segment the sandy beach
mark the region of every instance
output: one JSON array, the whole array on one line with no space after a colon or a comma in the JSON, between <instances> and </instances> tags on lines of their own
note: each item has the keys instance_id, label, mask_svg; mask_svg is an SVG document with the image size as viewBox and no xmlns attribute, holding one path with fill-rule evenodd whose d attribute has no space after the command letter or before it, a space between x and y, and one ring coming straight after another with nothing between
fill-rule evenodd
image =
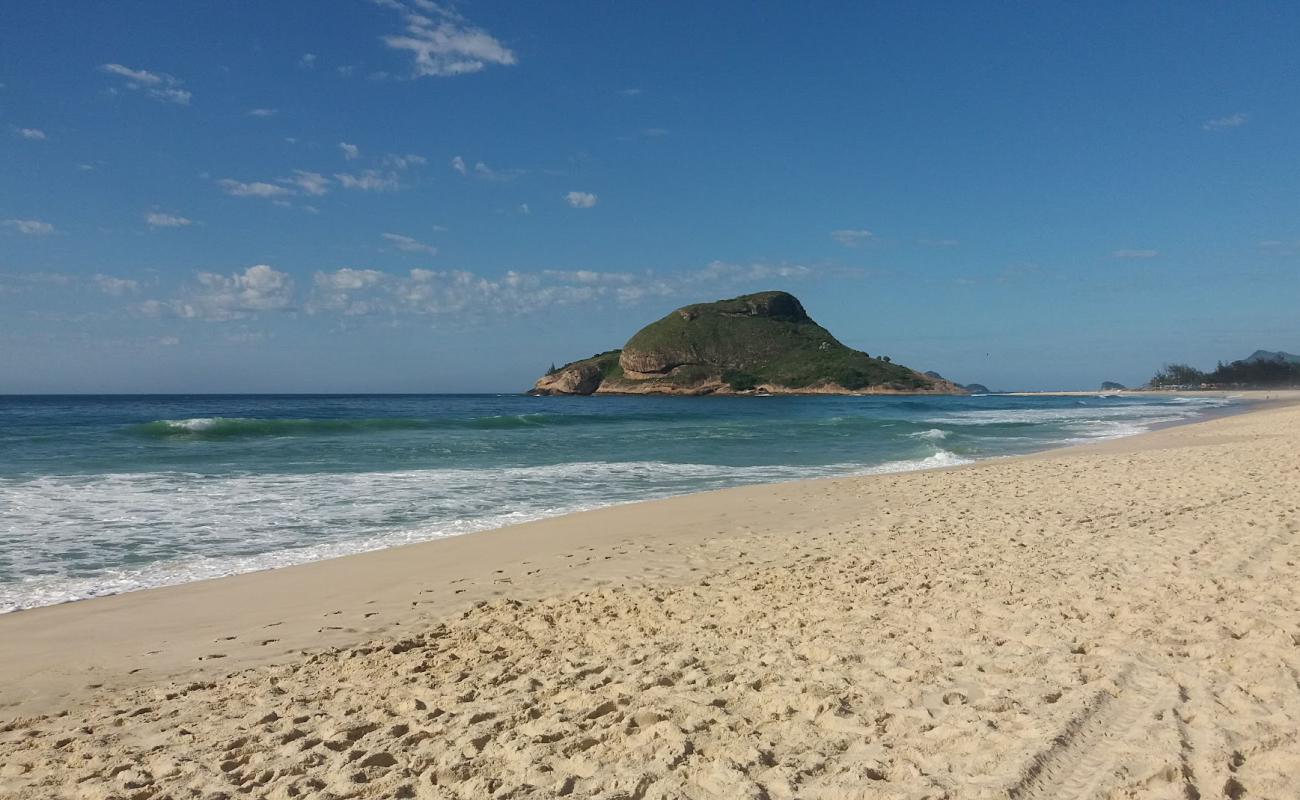
<instances>
[{"instance_id":1,"label":"sandy beach","mask_svg":"<svg viewBox=\"0 0 1300 800\"><path fill-rule=\"evenodd\" d=\"M1295 393L1270 392L1274 404L1241 414L1098 444L944 470L739 488L630 505L307 565L14 613L0 619L0 797L11 798L864 798L1285 798L1300 793L1300 410Z\"/></svg>"}]
</instances>

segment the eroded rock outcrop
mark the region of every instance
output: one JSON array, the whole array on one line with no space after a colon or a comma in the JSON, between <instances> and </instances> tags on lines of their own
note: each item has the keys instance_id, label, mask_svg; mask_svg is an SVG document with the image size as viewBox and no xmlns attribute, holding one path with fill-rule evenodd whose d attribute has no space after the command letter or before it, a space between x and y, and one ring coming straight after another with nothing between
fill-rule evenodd
<instances>
[{"instance_id":1,"label":"eroded rock outcrop","mask_svg":"<svg viewBox=\"0 0 1300 800\"><path fill-rule=\"evenodd\" d=\"M770 291L720 301L685 306L636 332L621 350L611 351L569 364L539 379L530 393L541 395L568 394L787 394L966 393L961 387L936 375L923 374L891 361L888 356L874 356L845 346L810 317L798 299L786 292Z\"/></svg>"}]
</instances>

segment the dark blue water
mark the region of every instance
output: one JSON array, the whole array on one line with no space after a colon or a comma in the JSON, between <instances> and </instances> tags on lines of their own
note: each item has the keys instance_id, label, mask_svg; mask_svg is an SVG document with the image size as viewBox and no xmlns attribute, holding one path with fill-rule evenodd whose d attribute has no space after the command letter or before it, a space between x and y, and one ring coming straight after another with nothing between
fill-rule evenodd
<instances>
[{"instance_id":1,"label":"dark blue water","mask_svg":"<svg viewBox=\"0 0 1300 800\"><path fill-rule=\"evenodd\" d=\"M652 397L538 398L508 395L254 396L0 397L0 611L294 563L477 530L610 504L748 483L945 466L1087 440L1134 434L1155 424L1194 418L1229 402L1218 398L1122 397L848 397L684 398Z\"/></svg>"}]
</instances>

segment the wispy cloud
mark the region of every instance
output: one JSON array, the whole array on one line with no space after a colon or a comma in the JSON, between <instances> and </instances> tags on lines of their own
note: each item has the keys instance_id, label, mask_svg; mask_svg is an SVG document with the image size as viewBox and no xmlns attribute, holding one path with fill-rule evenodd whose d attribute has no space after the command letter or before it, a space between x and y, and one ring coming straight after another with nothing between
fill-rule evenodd
<instances>
[{"instance_id":1,"label":"wispy cloud","mask_svg":"<svg viewBox=\"0 0 1300 800\"><path fill-rule=\"evenodd\" d=\"M356 160L359 156L359 149L358 145L341 142L338 145L344 156L345 160Z\"/></svg>"},{"instance_id":2,"label":"wispy cloud","mask_svg":"<svg viewBox=\"0 0 1300 800\"><path fill-rule=\"evenodd\" d=\"M3 221L3 225L12 229L24 235L41 236L49 235L55 233L55 226L50 223L33 219L7 219Z\"/></svg>"},{"instance_id":3,"label":"wispy cloud","mask_svg":"<svg viewBox=\"0 0 1300 800\"><path fill-rule=\"evenodd\" d=\"M107 295L116 297L137 292L140 287L139 281L100 274L95 274L92 279L94 285Z\"/></svg>"},{"instance_id":4,"label":"wispy cloud","mask_svg":"<svg viewBox=\"0 0 1300 800\"><path fill-rule=\"evenodd\" d=\"M625 88L617 91L617 94L627 97L632 97L637 96L643 93L643 90L639 88Z\"/></svg>"},{"instance_id":5,"label":"wispy cloud","mask_svg":"<svg viewBox=\"0 0 1300 800\"><path fill-rule=\"evenodd\" d=\"M1208 120L1202 124L1202 128L1207 131L1216 131L1244 126L1249 121L1249 115L1239 112L1230 115Z\"/></svg>"},{"instance_id":6,"label":"wispy cloud","mask_svg":"<svg viewBox=\"0 0 1300 800\"><path fill-rule=\"evenodd\" d=\"M279 113L278 109L270 108L255 108L247 111L245 115L253 117L265 118L274 116Z\"/></svg>"},{"instance_id":7,"label":"wispy cloud","mask_svg":"<svg viewBox=\"0 0 1300 800\"><path fill-rule=\"evenodd\" d=\"M1265 252L1274 255L1294 255L1300 252L1300 240L1264 240L1257 243L1258 247Z\"/></svg>"},{"instance_id":8,"label":"wispy cloud","mask_svg":"<svg viewBox=\"0 0 1300 800\"><path fill-rule=\"evenodd\" d=\"M317 60L317 55L313 53L304 53L298 60L297 64L300 69L313 69Z\"/></svg>"},{"instance_id":9,"label":"wispy cloud","mask_svg":"<svg viewBox=\"0 0 1300 800\"><path fill-rule=\"evenodd\" d=\"M381 173L375 170L365 170L359 174L343 173L337 173L333 176L343 188L364 191L391 191L400 188L400 183L396 174L392 173Z\"/></svg>"},{"instance_id":10,"label":"wispy cloud","mask_svg":"<svg viewBox=\"0 0 1300 800\"><path fill-rule=\"evenodd\" d=\"M265 182L254 182L246 183L227 178L218 180L217 184L229 195L239 197L250 197L273 198L291 194L291 190L283 186Z\"/></svg>"},{"instance_id":11,"label":"wispy cloud","mask_svg":"<svg viewBox=\"0 0 1300 800\"><path fill-rule=\"evenodd\" d=\"M578 191L570 191L565 196L566 202L572 207L586 209L594 207L598 202L598 196L593 193Z\"/></svg>"},{"instance_id":12,"label":"wispy cloud","mask_svg":"<svg viewBox=\"0 0 1300 800\"><path fill-rule=\"evenodd\" d=\"M391 272L370 268L347 267L316 271L304 296L299 294L292 276L263 263L230 273L199 272L192 282L170 297L144 300L135 307L144 315L219 322L251 318L266 313L305 311L311 314L374 315L432 315L471 320L549 311L557 307L593 301L632 305L651 300L721 297L743 290L770 288L811 277L815 270L805 265L767 262L735 263L716 260L698 268L633 272L585 270L508 271L496 276L461 270L415 269ZM92 284L108 295L120 296L140 293L145 284L123 277L96 275ZM402 251L428 253L433 248L409 236L389 232L382 237Z\"/></svg>"},{"instance_id":13,"label":"wispy cloud","mask_svg":"<svg viewBox=\"0 0 1300 800\"><path fill-rule=\"evenodd\" d=\"M43 141L47 139L47 135L43 130L35 128L18 128L15 133L21 138L33 141Z\"/></svg>"},{"instance_id":14,"label":"wispy cloud","mask_svg":"<svg viewBox=\"0 0 1300 800\"><path fill-rule=\"evenodd\" d=\"M831 238L846 247L856 247L872 239L874 235L871 231L860 229L841 229L830 232Z\"/></svg>"},{"instance_id":15,"label":"wispy cloud","mask_svg":"<svg viewBox=\"0 0 1300 800\"><path fill-rule=\"evenodd\" d=\"M427 159L423 156L415 154L386 154L382 160L384 166L400 170L405 170L419 166L423 166L427 164Z\"/></svg>"},{"instance_id":16,"label":"wispy cloud","mask_svg":"<svg viewBox=\"0 0 1300 800\"><path fill-rule=\"evenodd\" d=\"M658 298L699 297L702 291L720 295L778 280L788 282L811 276L814 270L798 264L734 264L716 260L701 268L666 272L649 271L638 273L579 270L511 271L499 276L486 276L467 271L414 269L404 273L349 268L317 272L305 308L315 314L334 312L350 316L382 314L414 314L480 318L545 311L560 306L603 299L627 305Z\"/></svg>"},{"instance_id":17,"label":"wispy cloud","mask_svg":"<svg viewBox=\"0 0 1300 800\"><path fill-rule=\"evenodd\" d=\"M159 228L167 228L184 227L193 224L191 220L185 217L159 212L147 212L144 217L146 222L150 227Z\"/></svg>"},{"instance_id":18,"label":"wispy cloud","mask_svg":"<svg viewBox=\"0 0 1300 800\"><path fill-rule=\"evenodd\" d=\"M411 237L394 233L383 233L381 237L394 245L398 250L409 253L421 253L429 255L436 255L437 251L435 247L419 241Z\"/></svg>"},{"instance_id":19,"label":"wispy cloud","mask_svg":"<svg viewBox=\"0 0 1300 800\"><path fill-rule=\"evenodd\" d=\"M327 193L331 183L330 179L319 173L302 170L294 170L293 177L277 179L279 183L296 186L304 195L319 196Z\"/></svg>"},{"instance_id":20,"label":"wispy cloud","mask_svg":"<svg viewBox=\"0 0 1300 800\"><path fill-rule=\"evenodd\" d=\"M490 65L513 65L517 62L514 53L486 31L469 23L459 14L432 3L415 2L422 14L410 6L399 2L384 2L384 6L401 12L404 17L404 29L402 34L381 37L382 41L391 49L409 53L413 58L413 76L418 77L448 77L478 72Z\"/></svg>"},{"instance_id":21,"label":"wispy cloud","mask_svg":"<svg viewBox=\"0 0 1300 800\"><path fill-rule=\"evenodd\" d=\"M174 76L164 73L157 73L139 69L133 69L114 62L101 65L100 70L121 80L121 85L130 91L142 91L151 98L163 102L189 106L192 95L189 91L179 88L184 83Z\"/></svg>"},{"instance_id":22,"label":"wispy cloud","mask_svg":"<svg viewBox=\"0 0 1300 800\"><path fill-rule=\"evenodd\" d=\"M224 321L246 318L261 312L283 311L291 307L293 300L293 280L289 275L263 263L229 275L201 271L197 276L195 285L183 290L180 296L171 300L150 300L141 305L141 312L153 316L177 316L182 318L212 321Z\"/></svg>"},{"instance_id":23,"label":"wispy cloud","mask_svg":"<svg viewBox=\"0 0 1300 800\"><path fill-rule=\"evenodd\" d=\"M503 182L513 180L527 173L525 169L494 169L482 161L476 162L471 169L462 157L458 155L450 161L452 169L462 175L475 177L485 180Z\"/></svg>"},{"instance_id":24,"label":"wispy cloud","mask_svg":"<svg viewBox=\"0 0 1300 800\"><path fill-rule=\"evenodd\" d=\"M1153 249L1120 249L1112 252L1112 257L1120 259L1149 259L1157 257L1160 251Z\"/></svg>"}]
</instances>

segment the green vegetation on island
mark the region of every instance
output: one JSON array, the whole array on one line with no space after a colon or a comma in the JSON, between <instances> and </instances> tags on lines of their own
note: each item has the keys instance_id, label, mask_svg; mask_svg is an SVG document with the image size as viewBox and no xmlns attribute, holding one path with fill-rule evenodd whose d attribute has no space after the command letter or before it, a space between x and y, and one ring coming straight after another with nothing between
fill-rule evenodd
<instances>
[{"instance_id":1,"label":"green vegetation on island","mask_svg":"<svg viewBox=\"0 0 1300 800\"><path fill-rule=\"evenodd\" d=\"M1258 350L1249 357L1229 363L1219 362L1214 370L1205 372L1183 363L1166 364L1149 382L1150 388L1272 388L1300 386L1300 357L1286 352Z\"/></svg>"},{"instance_id":2,"label":"green vegetation on island","mask_svg":"<svg viewBox=\"0 0 1300 800\"><path fill-rule=\"evenodd\" d=\"M798 393L872 393L885 392L964 393L958 386L893 363L888 356L874 356L845 346L808 316L801 303L787 292L768 291L715 302L684 306L635 333L622 349L601 353L547 372L530 391L535 394L644 393L687 394Z\"/></svg>"}]
</instances>

